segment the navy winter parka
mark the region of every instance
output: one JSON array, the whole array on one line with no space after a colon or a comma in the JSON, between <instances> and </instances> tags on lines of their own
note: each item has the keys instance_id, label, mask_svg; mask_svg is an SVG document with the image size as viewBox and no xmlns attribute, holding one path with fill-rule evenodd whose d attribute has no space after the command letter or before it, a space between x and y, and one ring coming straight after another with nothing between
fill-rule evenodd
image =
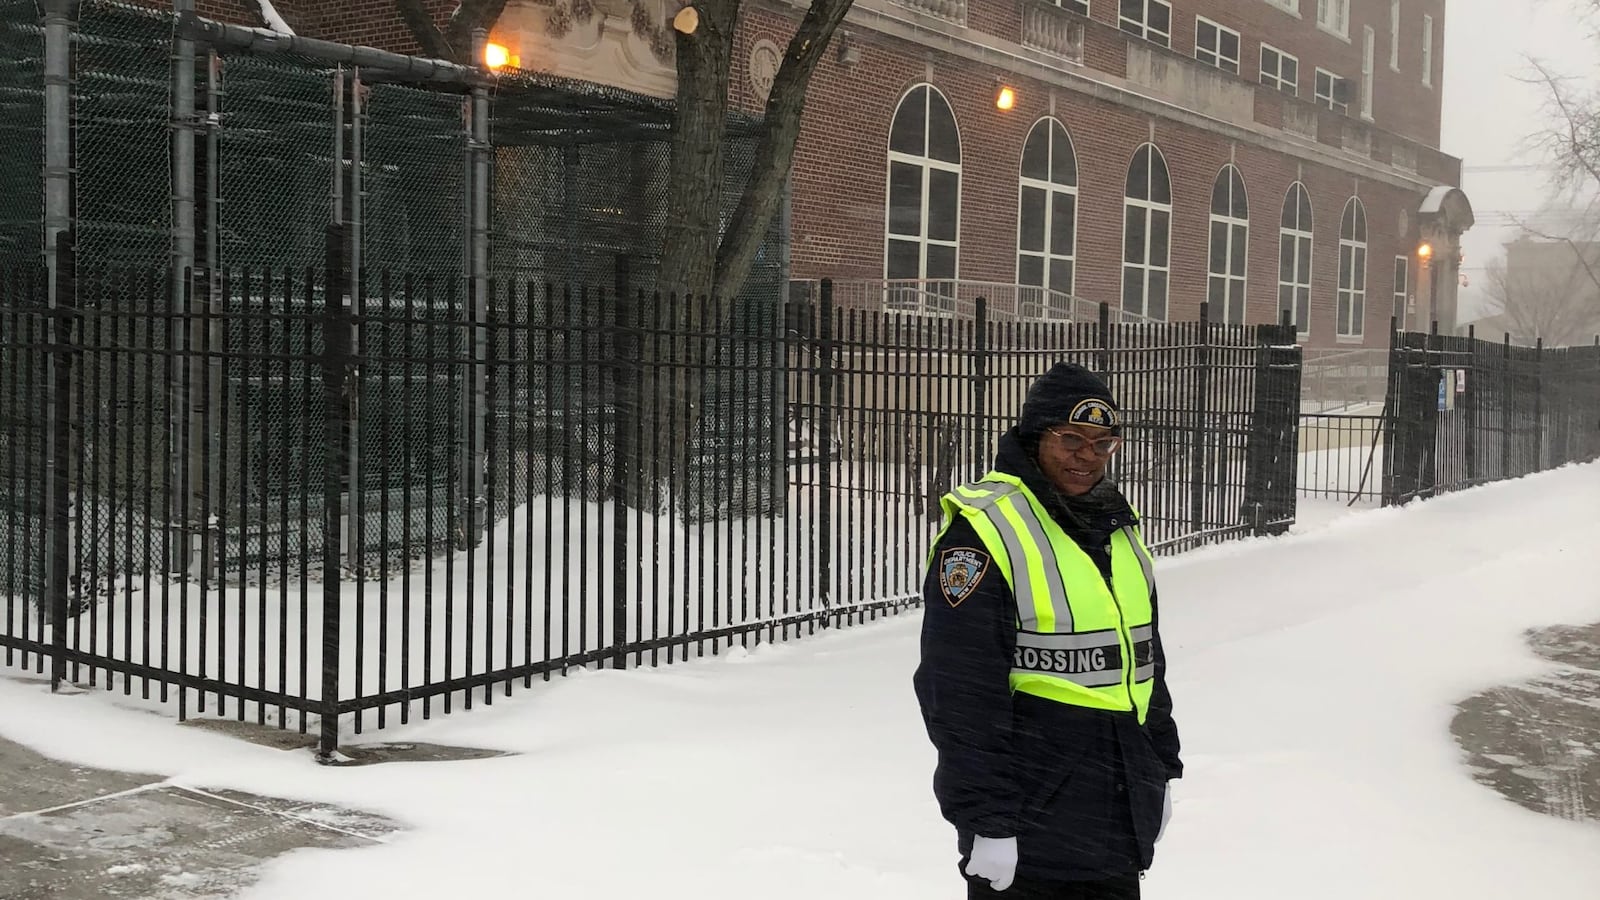
<instances>
[{"instance_id":1,"label":"navy winter parka","mask_svg":"<svg viewBox=\"0 0 1600 900\"><path fill-rule=\"evenodd\" d=\"M1182 777L1179 740L1166 681L1166 661L1160 637L1159 607L1155 607L1155 680L1151 705L1143 726L1133 714L1094 710L1011 692L1008 681L1016 643L1016 604L1003 575L992 564L960 603L950 603L932 566L925 581L921 660L913 681L929 736L938 753L933 789L944 817L956 827L963 866L975 835L1019 838L1018 878L1061 881L1092 880L1144 871L1151 866L1167 780ZM995 469L1021 478L1108 578L1110 534L1137 520L1124 497L1107 481L1083 498L1066 498L1050 486L1014 429L1001 439ZM987 557L987 550L971 526L958 516L934 549L934 560L947 549L969 548Z\"/></svg>"}]
</instances>

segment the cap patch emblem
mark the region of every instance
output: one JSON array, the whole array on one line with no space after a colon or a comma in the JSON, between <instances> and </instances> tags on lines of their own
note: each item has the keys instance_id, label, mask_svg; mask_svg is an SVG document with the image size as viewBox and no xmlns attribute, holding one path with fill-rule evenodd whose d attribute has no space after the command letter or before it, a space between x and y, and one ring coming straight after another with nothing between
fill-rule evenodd
<instances>
[{"instance_id":1,"label":"cap patch emblem","mask_svg":"<svg viewBox=\"0 0 1600 900\"><path fill-rule=\"evenodd\" d=\"M1089 398L1078 403L1073 409L1068 419L1069 423L1109 429L1118 426L1117 412L1108 404L1101 399Z\"/></svg>"}]
</instances>

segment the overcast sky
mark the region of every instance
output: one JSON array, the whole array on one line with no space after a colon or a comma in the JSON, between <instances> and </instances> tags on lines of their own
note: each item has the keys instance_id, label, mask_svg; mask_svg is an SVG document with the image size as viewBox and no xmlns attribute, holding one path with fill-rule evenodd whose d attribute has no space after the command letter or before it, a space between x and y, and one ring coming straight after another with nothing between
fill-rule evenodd
<instances>
[{"instance_id":1,"label":"overcast sky","mask_svg":"<svg viewBox=\"0 0 1600 900\"><path fill-rule=\"evenodd\" d=\"M1587 0L1448 0L1443 105L1442 150L1463 159L1463 187L1473 205L1478 224L1463 237L1464 271L1471 285L1462 292L1461 322L1472 320L1486 261L1502 254L1501 245L1516 234L1507 216L1539 209L1551 194L1539 156L1527 147L1528 138L1549 122L1544 89L1518 81L1532 74L1526 57L1533 56L1570 75L1595 80L1600 44L1593 41L1591 24L1579 14Z\"/></svg>"}]
</instances>

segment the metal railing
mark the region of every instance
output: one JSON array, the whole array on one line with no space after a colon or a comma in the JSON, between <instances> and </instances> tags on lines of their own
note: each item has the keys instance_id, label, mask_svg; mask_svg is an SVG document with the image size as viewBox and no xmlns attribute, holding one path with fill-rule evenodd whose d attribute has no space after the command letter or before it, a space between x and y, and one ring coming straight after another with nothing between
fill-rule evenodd
<instances>
[{"instance_id":1,"label":"metal railing","mask_svg":"<svg viewBox=\"0 0 1600 900\"><path fill-rule=\"evenodd\" d=\"M1010 283L952 279L858 279L854 280L832 280L835 304L840 308L939 318L973 319L980 299L985 303L989 320L995 322L1095 322L1099 320L1101 304L1048 288ZM800 299L815 298L820 290L820 280L790 280L791 297ZM1118 309L1112 312L1118 322L1128 323L1153 321Z\"/></svg>"},{"instance_id":2,"label":"metal railing","mask_svg":"<svg viewBox=\"0 0 1600 900\"><path fill-rule=\"evenodd\" d=\"M1078 360L1103 371L1128 410L1127 443L1112 466L1158 553L1285 528L1294 520L1294 422L1299 353L1286 329L1175 324L1049 323L989 322L983 301L970 322L835 308L826 282L816 304L793 303L779 317L737 304L725 319L709 303L490 279L479 297L469 279L368 270L351 294L344 225L331 227L319 273L166 273L98 267L87 273L64 238L52 308L44 276L0 272L0 661L67 681L176 704L180 716L212 715L319 733L325 760L348 733L479 704L577 667L660 665L871 620L919 604L926 551L940 524L939 495L983 473L1033 380L1057 360Z\"/></svg>"}]
</instances>

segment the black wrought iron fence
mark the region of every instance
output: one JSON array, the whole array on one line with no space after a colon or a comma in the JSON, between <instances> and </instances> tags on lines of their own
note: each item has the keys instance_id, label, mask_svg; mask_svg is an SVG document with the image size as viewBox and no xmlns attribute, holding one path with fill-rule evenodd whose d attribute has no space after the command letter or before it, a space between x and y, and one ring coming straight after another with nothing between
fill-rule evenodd
<instances>
[{"instance_id":1,"label":"black wrought iron fence","mask_svg":"<svg viewBox=\"0 0 1600 900\"><path fill-rule=\"evenodd\" d=\"M1390 366L1390 395L1385 432L1384 502L1394 504L1600 458L1600 338L1591 346L1557 348L1513 346L1508 335L1499 342L1439 334L1397 333Z\"/></svg>"},{"instance_id":2,"label":"black wrought iron fence","mask_svg":"<svg viewBox=\"0 0 1600 900\"><path fill-rule=\"evenodd\" d=\"M195 275L86 266L64 242L53 308L42 277L0 278L0 512L7 528L0 549L6 661L63 679L164 701L175 695L180 715L218 715L318 733L326 755L346 732L475 704L581 665L657 665L868 620L916 604L939 493L981 472L1031 380L1058 359L1080 359L1105 371L1130 410L1129 443L1117 471L1164 550L1287 526L1294 509L1292 440L1297 352L1282 329L1205 325L1027 326L833 310L827 299L774 316L752 306L681 302L605 288L488 281L482 294L458 278L370 272L349 295L348 235L331 228L322 272Z\"/></svg>"}]
</instances>

